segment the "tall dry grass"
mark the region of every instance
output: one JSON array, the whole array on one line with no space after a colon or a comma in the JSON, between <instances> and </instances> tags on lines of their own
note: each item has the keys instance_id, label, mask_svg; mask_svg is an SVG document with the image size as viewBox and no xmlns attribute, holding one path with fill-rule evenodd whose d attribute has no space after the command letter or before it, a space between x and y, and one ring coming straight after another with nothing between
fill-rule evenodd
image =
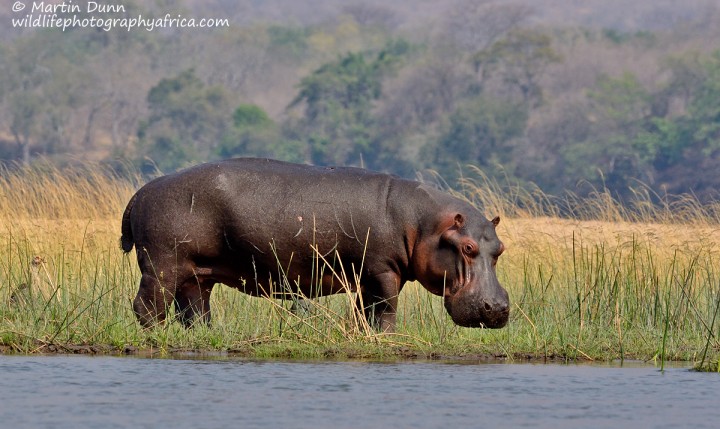
<instances>
[{"instance_id":1,"label":"tall dry grass","mask_svg":"<svg viewBox=\"0 0 720 429\"><path fill-rule=\"evenodd\" d=\"M558 196L546 194L540 189L531 185L521 186L507 179L503 182L490 178L479 169L471 166L469 169L470 175L461 178L456 190L448 190L467 199L488 212L512 218L532 218L545 217L571 219L578 221L589 221L674 224L689 224L703 226L720 224L720 201L701 202L697 197L690 193L678 195L667 194L661 195L640 182L631 191L632 197L627 201L622 201L607 189L595 189L586 196L580 196L570 191Z\"/></svg>"},{"instance_id":2,"label":"tall dry grass","mask_svg":"<svg viewBox=\"0 0 720 429\"><path fill-rule=\"evenodd\" d=\"M40 219L53 220L81 219L104 220L116 218L119 209L123 208L141 181L140 176L129 169L121 172L96 164L75 164L71 167L59 168L48 161L40 161L28 166L16 164L0 164L0 218L6 221L17 220L36 220Z\"/></svg>"},{"instance_id":3,"label":"tall dry grass","mask_svg":"<svg viewBox=\"0 0 720 429\"><path fill-rule=\"evenodd\" d=\"M546 195L539 191L499 185L476 171L453 192L477 205L490 217L498 214L503 218L497 232L508 248L498 265L498 276L509 291L513 305L509 327L495 331L459 328L448 319L441 299L431 295L416 284L408 284L401 293L397 335L378 334L354 314L352 294L317 299L307 310L290 312L292 302L253 298L221 285L216 288L212 298L214 325L186 331L174 322L152 331L143 331L135 320L130 305L140 277L132 254L124 256L118 246L121 216L127 201L140 184L137 174L118 173L97 165L57 168L46 162L30 167L3 167L0 175L0 344L13 350L34 351L50 344L104 344L119 349L126 347L193 348L241 351L255 355L328 355L378 356L397 353L448 354L525 355L593 359L639 358L648 359L688 359L717 362L720 346L717 316L720 293L720 223L718 203L702 204L690 195L661 197L644 190L636 192L637 199L625 204L601 191L587 197ZM337 273L349 286L360 281L351 273ZM43 263L32 265L37 256ZM20 291L22 284L33 287Z\"/></svg>"}]
</instances>

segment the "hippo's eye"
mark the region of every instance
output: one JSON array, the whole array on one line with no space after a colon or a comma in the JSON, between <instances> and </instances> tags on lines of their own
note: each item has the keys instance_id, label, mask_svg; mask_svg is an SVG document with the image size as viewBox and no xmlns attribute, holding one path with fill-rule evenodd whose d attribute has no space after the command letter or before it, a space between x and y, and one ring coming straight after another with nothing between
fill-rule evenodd
<instances>
[{"instance_id":1,"label":"hippo's eye","mask_svg":"<svg viewBox=\"0 0 720 429\"><path fill-rule=\"evenodd\" d=\"M465 243L463 246L463 252L468 255L472 255L475 254L476 250L474 245L471 243Z\"/></svg>"}]
</instances>

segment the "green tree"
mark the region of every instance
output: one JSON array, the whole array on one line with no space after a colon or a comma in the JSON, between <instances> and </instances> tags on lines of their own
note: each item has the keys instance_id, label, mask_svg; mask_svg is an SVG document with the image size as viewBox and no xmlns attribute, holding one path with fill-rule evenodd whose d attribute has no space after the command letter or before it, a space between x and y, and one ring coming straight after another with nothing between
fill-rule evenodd
<instances>
[{"instance_id":1,"label":"green tree","mask_svg":"<svg viewBox=\"0 0 720 429\"><path fill-rule=\"evenodd\" d=\"M432 144L425 149L429 163L426 167L435 167L448 180L457 176L459 166L470 164L482 167L489 171L500 165L510 163L512 150L511 141L524 133L528 116L528 112L524 105L484 96L480 96L463 102L450 117L447 130L438 141Z\"/></svg>"},{"instance_id":2,"label":"green tree","mask_svg":"<svg viewBox=\"0 0 720 429\"><path fill-rule=\"evenodd\" d=\"M264 128L272 125L273 121L269 117L265 111L257 105L249 104L242 104L236 108L233 114L233 122L234 126L239 128L254 127L259 127Z\"/></svg>"},{"instance_id":3,"label":"green tree","mask_svg":"<svg viewBox=\"0 0 720 429\"><path fill-rule=\"evenodd\" d=\"M268 157L288 161L303 162L304 143L298 140L287 139L283 137L281 129L267 114L261 107L251 104L242 104L235 109L233 116L233 125L227 132L217 150L217 155L222 158L228 158L241 156Z\"/></svg>"},{"instance_id":4,"label":"green tree","mask_svg":"<svg viewBox=\"0 0 720 429\"><path fill-rule=\"evenodd\" d=\"M707 155L720 151L720 51L717 51L703 62L703 67L705 79L698 89L689 107L689 114L692 122L695 126L696 131L694 135L695 140L702 143L706 146L705 153Z\"/></svg>"},{"instance_id":5,"label":"green tree","mask_svg":"<svg viewBox=\"0 0 720 429\"><path fill-rule=\"evenodd\" d=\"M590 116L592 124L587 140L574 142L563 149L565 186L572 186L581 181L587 181L596 188L606 187L615 191L620 195L626 195L636 179L651 185L655 177L654 162L663 143L663 138L667 138L672 131L663 123L652 116L653 95L644 88L633 73L626 72L619 77L599 76L594 88L587 94L591 104Z\"/></svg>"},{"instance_id":6,"label":"green tree","mask_svg":"<svg viewBox=\"0 0 720 429\"><path fill-rule=\"evenodd\" d=\"M150 160L162 170L172 170L191 162L207 160L221 141L230 123L230 112L225 94L222 88L217 86L206 86L195 74L193 70L187 70L172 78L164 78L148 92L147 99L150 115L140 126L138 131L140 156Z\"/></svg>"},{"instance_id":7,"label":"green tree","mask_svg":"<svg viewBox=\"0 0 720 429\"><path fill-rule=\"evenodd\" d=\"M357 161L356 156L367 147L372 119L370 114L372 102L380 96L381 88L376 68L366 61L363 55L351 53L336 62L326 64L301 81L299 94L290 106L305 102L304 127L308 132L308 140L310 144L310 158L313 162L323 164L343 164Z\"/></svg>"},{"instance_id":8,"label":"green tree","mask_svg":"<svg viewBox=\"0 0 720 429\"><path fill-rule=\"evenodd\" d=\"M398 41L390 44L369 62L362 53L350 53L333 62L325 64L310 75L301 80L299 93L289 107L304 104L304 115L298 125L305 133L308 144L307 159L318 164L358 164L364 161L364 157L371 156L376 152L373 147L374 140L373 129L375 122L372 112L373 104L382 95L382 78L392 70L398 59L410 49L409 43Z\"/></svg>"},{"instance_id":9,"label":"green tree","mask_svg":"<svg viewBox=\"0 0 720 429\"><path fill-rule=\"evenodd\" d=\"M589 91L589 98L594 102L595 110L601 117L604 126L609 126L617 130L625 131L636 126L639 122L651 114L650 103L652 95L644 88L633 74L626 71L621 77L615 78L605 75L600 76L593 90Z\"/></svg>"},{"instance_id":10,"label":"green tree","mask_svg":"<svg viewBox=\"0 0 720 429\"><path fill-rule=\"evenodd\" d=\"M592 106L590 114L593 124L586 139L568 145L563 149L564 175L570 182L585 180L596 186L605 186L624 196L636 180L672 192L706 192L717 185L718 179L707 173L720 167L720 106L717 101L720 97L720 52L704 57L693 52L668 58L665 63L669 76L664 86L655 91L647 91L633 74L625 73L619 77L601 76L588 96Z\"/></svg>"},{"instance_id":11,"label":"green tree","mask_svg":"<svg viewBox=\"0 0 720 429\"><path fill-rule=\"evenodd\" d=\"M669 192L685 192L691 190L698 195L712 195L715 199L720 180L715 172L720 171L720 96L720 50L706 56L692 54L672 58L671 68L672 74L668 86L664 92L665 102L669 104L673 98L680 101L684 109L657 121L658 126L651 136L657 140L658 154L654 162L659 170L659 180Z\"/></svg>"}]
</instances>

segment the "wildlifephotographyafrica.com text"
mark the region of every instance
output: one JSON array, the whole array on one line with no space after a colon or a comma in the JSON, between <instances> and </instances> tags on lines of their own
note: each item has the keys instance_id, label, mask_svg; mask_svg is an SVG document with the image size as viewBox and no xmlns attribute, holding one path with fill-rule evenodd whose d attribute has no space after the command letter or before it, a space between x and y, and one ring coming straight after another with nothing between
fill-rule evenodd
<instances>
[{"instance_id":1,"label":"wildlifephotographyafrica.com text","mask_svg":"<svg viewBox=\"0 0 720 429\"><path fill-rule=\"evenodd\" d=\"M11 19L13 28L57 28L63 31L73 28L96 28L108 31L117 28L129 31L135 29L144 29L149 32L159 28L204 28L229 27L229 20L225 18L205 18L185 17L180 14L165 13L162 17L151 17L140 14L131 15L124 4L89 1L82 4L76 4L70 0L59 3L40 1L17 1L12 4L12 11L15 15Z\"/></svg>"}]
</instances>

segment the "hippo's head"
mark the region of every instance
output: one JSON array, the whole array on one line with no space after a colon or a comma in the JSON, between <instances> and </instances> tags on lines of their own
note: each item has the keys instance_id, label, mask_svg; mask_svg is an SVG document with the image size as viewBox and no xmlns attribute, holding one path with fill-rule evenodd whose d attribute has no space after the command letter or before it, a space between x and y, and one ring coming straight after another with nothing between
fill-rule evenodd
<instances>
[{"instance_id":1,"label":"hippo's head","mask_svg":"<svg viewBox=\"0 0 720 429\"><path fill-rule=\"evenodd\" d=\"M496 262L505 249L494 230L501 219L487 220L474 210L466 214L458 213L443 215L437 231L422 239L414 263L418 280L432 293L443 296L445 308L457 325L468 327L500 328L506 325L509 317L509 297L505 289L500 285L496 276Z\"/></svg>"}]
</instances>

